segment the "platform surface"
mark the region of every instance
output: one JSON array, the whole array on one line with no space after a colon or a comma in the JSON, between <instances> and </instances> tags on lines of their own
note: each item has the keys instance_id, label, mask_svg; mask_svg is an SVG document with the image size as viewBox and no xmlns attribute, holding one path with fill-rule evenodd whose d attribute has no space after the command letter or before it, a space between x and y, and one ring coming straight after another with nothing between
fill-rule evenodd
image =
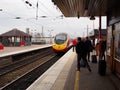
<instances>
[{"instance_id":1,"label":"platform surface","mask_svg":"<svg viewBox=\"0 0 120 90\"><path fill-rule=\"evenodd\" d=\"M27 46L13 47L4 47L4 49L2 50L0 50L0 57L8 56L11 55L25 52L29 52L29 51L38 49L52 46L51 44L44 44L42 45L35 45Z\"/></svg>"},{"instance_id":2,"label":"platform surface","mask_svg":"<svg viewBox=\"0 0 120 90\"><path fill-rule=\"evenodd\" d=\"M85 67L80 69L80 71L77 71L76 68L77 61L76 54L75 52L72 52L72 49L66 54L57 62L47 71L32 84L27 90L120 90L120 80L108 70L108 66L106 69L106 74L103 76L101 76L98 72L98 63L92 63L90 60L89 64L92 70L92 72L88 72L90 71Z\"/></svg>"}]
</instances>

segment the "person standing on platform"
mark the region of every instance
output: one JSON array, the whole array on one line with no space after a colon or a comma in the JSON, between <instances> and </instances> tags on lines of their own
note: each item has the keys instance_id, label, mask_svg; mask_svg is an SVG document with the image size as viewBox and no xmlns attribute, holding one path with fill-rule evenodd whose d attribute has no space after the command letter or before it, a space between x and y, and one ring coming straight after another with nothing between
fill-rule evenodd
<instances>
[{"instance_id":1,"label":"person standing on platform","mask_svg":"<svg viewBox=\"0 0 120 90\"><path fill-rule=\"evenodd\" d=\"M74 38L72 42L73 44L73 53L75 51L75 47L77 43L77 40L75 39Z\"/></svg>"},{"instance_id":2,"label":"person standing on platform","mask_svg":"<svg viewBox=\"0 0 120 90\"><path fill-rule=\"evenodd\" d=\"M105 61L105 57L106 45L106 40L102 40L101 43L101 60L103 57Z\"/></svg>"},{"instance_id":3,"label":"person standing on platform","mask_svg":"<svg viewBox=\"0 0 120 90\"><path fill-rule=\"evenodd\" d=\"M86 42L85 40L87 51L87 57L89 63L90 61L90 52L92 52L93 48L93 46L90 39L87 37L86 38Z\"/></svg>"},{"instance_id":4,"label":"person standing on platform","mask_svg":"<svg viewBox=\"0 0 120 90\"><path fill-rule=\"evenodd\" d=\"M80 71L80 65L81 55L82 49L81 51L83 44L82 46L83 42L81 41L81 37L78 37L77 40L76 48L74 49L76 49L77 57L77 70Z\"/></svg>"},{"instance_id":5,"label":"person standing on platform","mask_svg":"<svg viewBox=\"0 0 120 90\"><path fill-rule=\"evenodd\" d=\"M80 62L82 58L83 60L83 61L87 67L90 72L91 72L91 70L86 58L87 53L86 44L83 38L83 42L81 38L82 37L78 37L77 41L78 40L76 47L77 59L77 70L81 71L80 70Z\"/></svg>"},{"instance_id":6,"label":"person standing on platform","mask_svg":"<svg viewBox=\"0 0 120 90\"><path fill-rule=\"evenodd\" d=\"M82 48L83 51L81 55L81 57L85 63L85 64L90 72L91 72L91 68L90 68L87 58L88 50L87 46L88 48L88 43L86 42L86 38L83 38L83 48L82 46L83 50Z\"/></svg>"}]
</instances>

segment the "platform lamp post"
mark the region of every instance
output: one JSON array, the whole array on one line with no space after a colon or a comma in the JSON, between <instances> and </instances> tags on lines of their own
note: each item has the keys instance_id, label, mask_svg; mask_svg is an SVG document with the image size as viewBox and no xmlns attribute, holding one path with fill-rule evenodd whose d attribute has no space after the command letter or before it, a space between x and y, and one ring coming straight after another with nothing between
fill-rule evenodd
<instances>
[{"instance_id":1,"label":"platform lamp post","mask_svg":"<svg viewBox=\"0 0 120 90\"><path fill-rule=\"evenodd\" d=\"M92 29L90 28L89 27L88 24L86 29L87 29L86 33L87 31L87 37L89 37L89 35L88 32L89 34L89 29Z\"/></svg>"},{"instance_id":2,"label":"platform lamp post","mask_svg":"<svg viewBox=\"0 0 120 90\"><path fill-rule=\"evenodd\" d=\"M99 17L99 59L100 59L101 47L101 14Z\"/></svg>"},{"instance_id":3,"label":"platform lamp post","mask_svg":"<svg viewBox=\"0 0 120 90\"><path fill-rule=\"evenodd\" d=\"M53 29L52 30L48 30L49 33L49 36L50 36L50 43L52 43L52 31L55 31ZM53 18L54 21L55 19L63 19L64 15L60 15L55 17L55 18ZM40 16L39 17L37 16L37 18L49 18L49 16ZM44 25L42 25L42 37L44 36L44 30L43 30ZM37 14L36 14L37 15Z\"/></svg>"},{"instance_id":4,"label":"platform lamp post","mask_svg":"<svg viewBox=\"0 0 120 90\"><path fill-rule=\"evenodd\" d=\"M84 31L83 33L83 37L85 37L89 37L89 29L92 29L90 28L89 28L88 24L86 28L83 28L87 31L85 32ZM86 32L86 36L85 35L85 34Z\"/></svg>"}]
</instances>

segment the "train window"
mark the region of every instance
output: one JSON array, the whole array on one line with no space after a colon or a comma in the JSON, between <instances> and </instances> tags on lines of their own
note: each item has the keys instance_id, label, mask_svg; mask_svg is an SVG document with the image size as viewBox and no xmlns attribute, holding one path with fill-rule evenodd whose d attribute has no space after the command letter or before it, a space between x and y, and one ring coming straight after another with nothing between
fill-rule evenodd
<instances>
[{"instance_id":1,"label":"train window","mask_svg":"<svg viewBox=\"0 0 120 90\"><path fill-rule=\"evenodd\" d=\"M58 44L62 44L66 41L67 37L67 35L63 34L59 34L61 35L57 35L55 38L55 43Z\"/></svg>"}]
</instances>

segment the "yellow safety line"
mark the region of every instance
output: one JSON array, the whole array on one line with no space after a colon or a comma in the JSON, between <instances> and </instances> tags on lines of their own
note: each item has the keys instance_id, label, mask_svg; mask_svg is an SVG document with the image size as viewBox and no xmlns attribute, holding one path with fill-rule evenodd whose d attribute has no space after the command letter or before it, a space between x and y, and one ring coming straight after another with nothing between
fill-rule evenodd
<instances>
[{"instance_id":1,"label":"yellow safety line","mask_svg":"<svg viewBox=\"0 0 120 90\"><path fill-rule=\"evenodd\" d=\"M74 90L79 90L79 86L80 76L80 71L76 71L76 75L75 79Z\"/></svg>"}]
</instances>

